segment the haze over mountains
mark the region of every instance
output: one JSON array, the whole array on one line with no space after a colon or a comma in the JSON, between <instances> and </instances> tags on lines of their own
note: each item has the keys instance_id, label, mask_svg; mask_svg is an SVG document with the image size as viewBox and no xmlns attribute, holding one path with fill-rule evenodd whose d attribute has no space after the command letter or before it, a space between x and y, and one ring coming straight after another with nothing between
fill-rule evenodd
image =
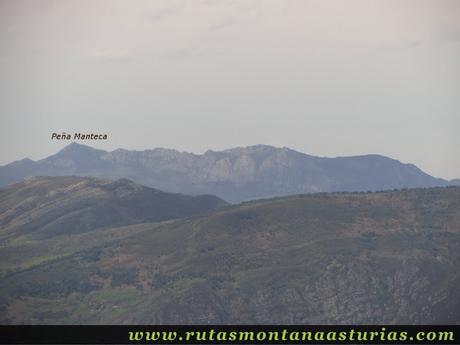
<instances>
[{"instance_id":1,"label":"haze over mountains","mask_svg":"<svg viewBox=\"0 0 460 345\"><path fill-rule=\"evenodd\" d=\"M258 201L223 207L199 217L150 223L162 200L176 201L172 195L149 190L126 181L111 182L84 178L51 177L32 179L3 189L0 195L2 236L6 236L0 246L0 323L57 324L253 324L386 324L459 324L460 317L460 187L420 189L372 193L315 194ZM138 224L110 228L113 212L119 212ZM130 203L123 203L130 198L143 201L144 209L133 217ZM214 199L211 208L222 203ZM189 204L186 198L178 209ZM94 222L99 216L107 222Z\"/></svg>"},{"instance_id":2,"label":"haze over mountains","mask_svg":"<svg viewBox=\"0 0 460 345\"><path fill-rule=\"evenodd\" d=\"M128 178L138 183L165 191L192 195L205 194L212 194L231 202L239 202L248 200L306 193L346 191L372 191L407 188L446 186L448 181L430 176L411 164L404 164L396 160L378 155L330 158L312 156L289 149L260 145L231 149L217 152L209 151L201 155L160 148L142 151L132 151L120 149L109 152L73 143L48 158L37 161L25 159L0 167L0 187L19 181L24 177L42 175L55 176L74 175L116 179L121 178Z\"/></svg>"}]
</instances>

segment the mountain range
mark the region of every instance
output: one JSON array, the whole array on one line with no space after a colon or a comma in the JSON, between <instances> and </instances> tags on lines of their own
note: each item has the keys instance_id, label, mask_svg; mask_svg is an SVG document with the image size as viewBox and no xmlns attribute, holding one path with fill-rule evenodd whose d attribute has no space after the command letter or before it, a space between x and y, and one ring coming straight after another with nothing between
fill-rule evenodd
<instances>
[{"instance_id":1,"label":"mountain range","mask_svg":"<svg viewBox=\"0 0 460 345\"><path fill-rule=\"evenodd\" d=\"M215 197L186 197L156 191L125 180L113 181L75 177L35 177L2 189L0 193L0 324L350 324L458 324L460 320L460 187L413 189L371 193L320 193L253 201L235 205L226 205Z\"/></svg>"},{"instance_id":2,"label":"mountain range","mask_svg":"<svg viewBox=\"0 0 460 345\"><path fill-rule=\"evenodd\" d=\"M109 152L72 143L54 155L38 161L26 159L0 167L0 324L426 324L458 324L460 320L460 187L448 186L459 182L434 178L413 165L376 155L332 158L314 157L288 149L260 145L206 153L200 155L164 149L140 151L117 150Z\"/></svg>"},{"instance_id":3,"label":"mountain range","mask_svg":"<svg viewBox=\"0 0 460 345\"><path fill-rule=\"evenodd\" d=\"M329 158L312 156L286 148L279 148L263 145L235 148L222 151L208 151L201 155L162 148L140 151L132 151L120 149L109 152L74 143L73 142L57 153L44 159L36 161L25 159L0 167L0 186L5 186L29 176L45 175L50 176L60 176L73 175L115 179L126 178L138 183L168 192L194 195L211 194L233 203L256 199L307 193L349 191L374 191L407 188L446 186L448 181L430 176L411 164L404 164L396 160L378 155Z\"/></svg>"}]
</instances>

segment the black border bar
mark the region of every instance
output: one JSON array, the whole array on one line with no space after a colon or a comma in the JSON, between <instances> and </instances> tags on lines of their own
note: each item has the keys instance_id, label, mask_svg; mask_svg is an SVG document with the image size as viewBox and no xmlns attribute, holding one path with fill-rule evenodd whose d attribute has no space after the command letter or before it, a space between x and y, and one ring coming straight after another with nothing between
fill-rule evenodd
<instances>
[{"instance_id":1,"label":"black border bar","mask_svg":"<svg viewBox=\"0 0 460 345\"><path fill-rule=\"evenodd\" d=\"M315 325L256 325L252 326L234 325L199 325L131 326L127 325L119 326L98 326L94 325L78 326L52 326L13 325L9 326L0 326L0 344L165 344L460 344L460 325L425 325L421 326L407 325L357 325L337 326ZM162 335L175 331L175 340L152 339L152 334ZM280 335L278 339L264 337L264 333L274 332ZM311 339L300 339L301 332L311 332ZM195 338L196 334L201 335L206 334L206 338L201 337ZM423 332L423 340L416 337ZM231 332L235 332L235 338L230 337ZM372 339L370 339L370 332L375 332ZM253 339L247 334L258 335ZM190 332L194 332L194 336L190 338ZM446 333L451 335L446 339ZM347 339L343 339L345 333Z\"/></svg>"}]
</instances>

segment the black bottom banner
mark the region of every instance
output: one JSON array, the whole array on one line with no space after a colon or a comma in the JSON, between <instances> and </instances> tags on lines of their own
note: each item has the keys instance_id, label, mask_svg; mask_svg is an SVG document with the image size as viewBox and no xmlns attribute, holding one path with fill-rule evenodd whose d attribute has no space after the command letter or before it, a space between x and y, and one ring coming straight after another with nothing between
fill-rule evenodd
<instances>
[{"instance_id":1,"label":"black bottom banner","mask_svg":"<svg viewBox=\"0 0 460 345\"><path fill-rule=\"evenodd\" d=\"M275 325L257 325L253 326L231 325L213 325L143 326L127 326L0 326L0 344L460 344L460 325L448 326L435 325L413 326L408 325L366 326L362 325L346 326L340 326L310 325L306 326L294 325L289 326Z\"/></svg>"}]
</instances>

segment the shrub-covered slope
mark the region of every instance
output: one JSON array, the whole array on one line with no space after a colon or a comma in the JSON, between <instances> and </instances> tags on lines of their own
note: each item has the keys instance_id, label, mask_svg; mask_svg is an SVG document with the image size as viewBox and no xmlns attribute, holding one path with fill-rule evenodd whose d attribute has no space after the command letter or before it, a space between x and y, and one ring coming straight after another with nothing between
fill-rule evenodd
<instances>
[{"instance_id":1,"label":"shrub-covered slope","mask_svg":"<svg viewBox=\"0 0 460 345\"><path fill-rule=\"evenodd\" d=\"M160 223L135 225L14 244L0 248L0 323L68 323L103 324L240 323L315 324L328 323L353 324L406 323L460 323L460 188L453 187L360 194L318 194L261 201L223 208L203 217Z\"/></svg>"}]
</instances>

